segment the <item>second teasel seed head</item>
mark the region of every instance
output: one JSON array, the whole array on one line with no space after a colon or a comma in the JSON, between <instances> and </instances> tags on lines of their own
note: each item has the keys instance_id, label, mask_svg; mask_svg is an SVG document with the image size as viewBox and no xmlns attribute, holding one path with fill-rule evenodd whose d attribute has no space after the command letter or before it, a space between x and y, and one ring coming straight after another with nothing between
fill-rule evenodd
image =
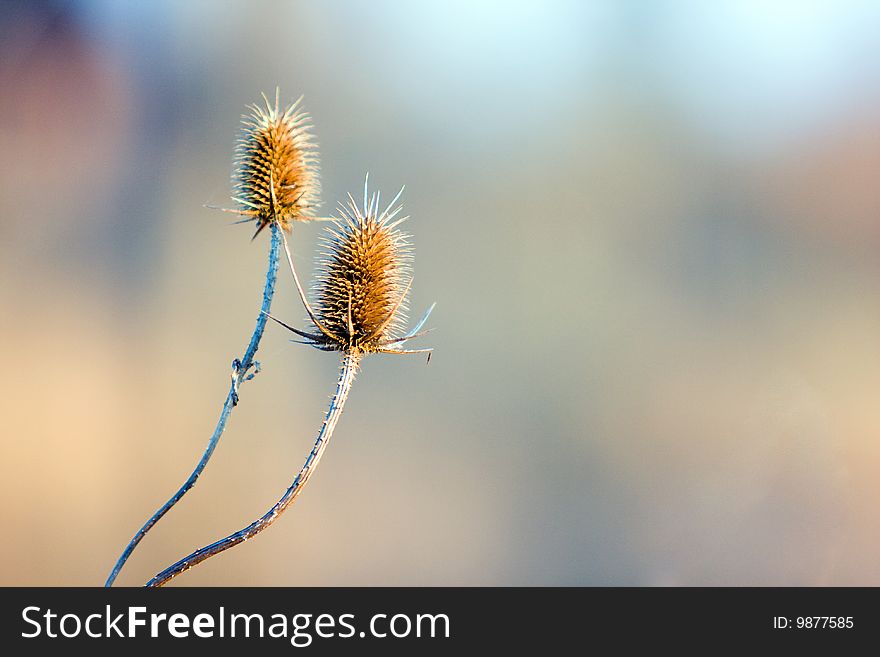
<instances>
[{"instance_id":1,"label":"second teasel seed head","mask_svg":"<svg viewBox=\"0 0 880 657\"><path fill-rule=\"evenodd\" d=\"M400 332L406 319L407 295L411 278L411 251L407 240L408 236L396 227L404 219L394 220L402 208L389 206L384 212L379 213L379 196L375 195L360 208L352 198L347 205L340 207L340 218L328 228L322 241L323 247L313 288L314 312L321 328L332 336L330 342L334 349L367 353L379 351Z\"/></svg>"},{"instance_id":2,"label":"second teasel seed head","mask_svg":"<svg viewBox=\"0 0 880 657\"><path fill-rule=\"evenodd\" d=\"M427 354L429 360L432 349L404 349L405 343L430 331L422 330L434 307L433 303L408 334L401 335L407 308L407 296L412 284L411 267L412 255L407 236L396 227L408 217L395 219L403 207L395 205L402 192L403 188L384 211L379 211L379 194L369 197L365 181L363 207L359 207L350 194L348 204L340 207L340 215L328 229L323 239L323 252L320 256L312 292L314 304L310 303L301 285L286 240L284 246L297 291L315 330L310 332L293 327L270 315L273 320L305 340L293 340L326 351L341 351L355 363L365 354L374 353L397 354Z\"/></svg>"},{"instance_id":3,"label":"second teasel seed head","mask_svg":"<svg viewBox=\"0 0 880 657\"><path fill-rule=\"evenodd\" d=\"M240 204L239 213L253 218L257 225L255 236L275 220L283 230L289 231L293 222L311 220L318 205L320 190L317 147L312 140L310 119L300 106L301 98L283 110L279 109L277 89L274 105L264 96L265 106L250 105L251 114L243 120L243 133L236 147L234 182L235 193L234 200Z\"/></svg>"}]
</instances>

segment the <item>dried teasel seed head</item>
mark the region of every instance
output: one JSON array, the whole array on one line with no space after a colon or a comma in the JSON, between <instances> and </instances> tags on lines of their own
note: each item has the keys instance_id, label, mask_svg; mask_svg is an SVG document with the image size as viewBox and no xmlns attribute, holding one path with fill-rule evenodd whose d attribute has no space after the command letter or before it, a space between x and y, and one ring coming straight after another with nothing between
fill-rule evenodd
<instances>
[{"instance_id":1,"label":"dried teasel seed head","mask_svg":"<svg viewBox=\"0 0 880 657\"><path fill-rule=\"evenodd\" d=\"M301 285L286 239L281 235L291 272L300 298L316 331L310 332L293 327L267 313L268 317L304 340L292 340L326 351L343 351L348 362L357 364L362 354L376 352L388 354L427 354L429 362L433 348L411 349L403 346L409 341L428 333L431 329L422 330L436 304L432 304L407 335L398 335L406 319L407 295L412 284L411 267L411 253L407 237L396 227L408 217L395 219L403 207L395 205L402 193L402 189L383 212L379 212L380 202L379 193L369 198L367 184L365 180L363 209L359 208L350 194L348 206L340 206L340 217L335 219L323 238L324 251L318 261L318 271L313 288L314 303L310 303Z\"/></svg>"},{"instance_id":2,"label":"dried teasel seed head","mask_svg":"<svg viewBox=\"0 0 880 657\"><path fill-rule=\"evenodd\" d=\"M393 208L400 193L384 211L379 212L379 194L368 199L365 185L363 208L359 207L350 195L348 205L340 206L340 217L328 228L322 240L323 251L318 262L318 271L313 288L315 323L323 335L325 348L360 353L384 351L386 346L396 338L406 320L407 295L411 281L411 252L406 235L396 227L407 218L395 219L403 207Z\"/></svg>"},{"instance_id":3,"label":"dried teasel seed head","mask_svg":"<svg viewBox=\"0 0 880 657\"><path fill-rule=\"evenodd\" d=\"M249 216L258 224L254 237L273 221L289 232L293 221L307 221L312 219L320 194L317 147L312 141L310 118L300 107L301 98L283 110L279 110L279 92L277 88L273 106L264 94L265 108L256 104L249 107L252 115L243 117L243 132L237 144L233 182L235 191L234 199L240 206L239 214Z\"/></svg>"}]
</instances>

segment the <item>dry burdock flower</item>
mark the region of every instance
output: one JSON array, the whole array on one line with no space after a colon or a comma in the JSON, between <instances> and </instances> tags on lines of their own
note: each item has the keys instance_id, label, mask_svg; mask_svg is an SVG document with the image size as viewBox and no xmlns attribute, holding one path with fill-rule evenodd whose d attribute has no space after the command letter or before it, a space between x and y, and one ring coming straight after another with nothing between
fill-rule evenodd
<instances>
[{"instance_id":1,"label":"dry burdock flower","mask_svg":"<svg viewBox=\"0 0 880 657\"><path fill-rule=\"evenodd\" d=\"M348 206L340 206L340 217L328 230L323 240L324 252L318 262L318 271L313 289L314 309L305 297L288 250L288 262L303 303L317 333L305 332L273 319L306 340L305 344L327 351L341 351L354 358L370 353L412 354L431 353L431 349L407 350L401 348L404 342L424 334L420 330L433 309L433 305L408 336L397 337L405 321L407 305L406 298L412 283L411 270L412 255L406 236L397 226L409 217L395 219L403 207L393 207L402 193L403 188L383 212L379 212L380 195L369 196L366 179L363 207L359 208L350 194Z\"/></svg>"},{"instance_id":2,"label":"dry burdock flower","mask_svg":"<svg viewBox=\"0 0 880 657\"><path fill-rule=\"evenodd\" d=\"M321 341L335 349L368 352L381 351L390 337L397 332L404 318L411 260L405 234L394 229L402 220L391 223L394 214L387 213L377 217L374 207L362 215L352 200L347 208L342 208L343 222L329 228L322 242L325 249L314 291L316 316L320 324L315 323L327 340Z\"/></svg>"},{"instance_id":3,"label":"dry burdock flower","mask_svg":"<svg viewBox=\"0 0 880 657\"><path fill-rule=\"evenodd\" d=\"M314 221L313 211L317 207L320 193L317 146L312 142L310 118L300 107L302 97L283 111L279 110L279 92L276 88L274 107L264 95L265 107L250 105L251 115L243 117L243 133L237 144L233 181L235 189L234 199L241 207L233 212L250 217L244 221L255 221L257 225L254 237L273 221L289 232L293 221Z\"/></svg>"},{"instance_id":4,"label":"dry burdock flower","mask_svg":"<svg viewBox=\"0 0 880 657\"><path fill-rule=\"evenodd\" d=\"M330 407L311 451L297 476L276 504L260 518L241 530L194 552L163 571L146 584L150 587L160 586L199 563L249 539L268 527L292 504L316 469L340 417L363 356L370 353L430 353L431 349L407 350L401 348L406 341L424 334L421 330L433 308L433 304L409 335L397 337L404 320L403 313L406 297L412 282L410 271L411 255L405 235L396 228L405 218L394 220L402 208L392 209L400 193L383 212L379 213L379 194L369 198L365 184L363 209L359 208L351 196L349 206L341 208L341 217L328 231L325 241L325 252L320 260L314 288L315 309L306 300L285 241L287 257L299 293L317 333L307 333L271 318L305 339L305 343L323 350L342 352L341 371Z\"/></svg>"}]
</instances>

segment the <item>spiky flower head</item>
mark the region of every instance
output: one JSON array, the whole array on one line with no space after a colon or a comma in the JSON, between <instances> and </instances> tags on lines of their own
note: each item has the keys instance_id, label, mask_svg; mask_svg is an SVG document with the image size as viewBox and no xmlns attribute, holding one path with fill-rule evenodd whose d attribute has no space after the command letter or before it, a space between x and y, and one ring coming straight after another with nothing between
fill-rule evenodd
<instances>
[{"instance_id":1,"label":"spiky flower head","mask_svg":"<svg viewBox=\"0 0 880 657\"><path fill-rule=\"evenodd\" d=\"M394 207L400 193L384 211L379 211L380 197L377 193L368 199L365 187L364 207L359 207L350 195L348 205L340 206L340 216L327 230L322 240L323 252L320 256L313 291L315 324L327 340L327 345L333 349L366 353L381 351L395 340L406 320L407 296L411 280L411 254L406 235L396 227L407 218L395 219L403 207Z\"/></svg>"},{"instance_id":2,"label":"spiky flower head","mask_svg":"<svg viewBox=\"0 0 880 657\"><path fill-rule=\"evenodd\" d=\"M277 88L273 106L264 94L265 108L255 104L249 107L251 115L243 117L243 133L237 144L233 182L235 191L234 199L240 206L238 213L252 218L258 224L254 237L275 220L285 230L289 231L293 221L307 221L312 219L319 200L320 190L317 147L312 141L310 117L300 106L301 98L282 111L279 107L279 92Z\"/></svg>"},{"instance_id":3,"label":"spiky flower head","mask_svg":"<svg viewBox=\"0 0 880 657\"><path fill-rule=\"evenodd\" d=\"M362 209L349 194L349 204L340 206L340 215L328 229L322 241L324 250L320 256L313 290L314 308L307 298L300 283L286 239L283 240L288 262L301 300L316 331L310 332L293 327L270 315L271 319L305 340L304 344L326 351L343 351L350 362L357 362L363 354L379 352L394 354L428 354L429 361L432 349L403 349L405 343L430 331L422 329L434 308L433 303L407 335L400 335L405 319L408 292L412 284L411 267L411 251L405 234L396 227L408 217L396 219L403 207L395 205L402 193L403 188L384 211L379 212L380 194L369 197L366 177Z\"/></svg>"}]
</instances>

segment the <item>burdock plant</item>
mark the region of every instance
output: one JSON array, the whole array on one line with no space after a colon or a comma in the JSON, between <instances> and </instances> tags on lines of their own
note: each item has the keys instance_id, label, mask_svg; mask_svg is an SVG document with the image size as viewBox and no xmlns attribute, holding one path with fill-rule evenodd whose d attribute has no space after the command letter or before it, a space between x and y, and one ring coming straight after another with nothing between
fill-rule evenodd
<instances>
[{"instance_id":1,"label":"burdock plant","mask_svg":"<svg viewBox=\"0 0 880 657\"><path fill-rule=\"evenodd\" d=\"M279 110L279 92L277 88L273 106L264 94L265 107L252 105L250 116L243 117L243 131L236 149L233 199L240 207L226 211L243 216L241 223L257 223L253 239L267 226L272 227L261 309L253 333L242 357L233 360L230 387L215 429L201 458L192 473L178 490L135 534L116 563L104 586L111 586L131 554L150 529L193 487L210 459L222 435L231 412L238 402L241 383L253 378L261 366L255 359L264 331L274 294L281 246L287 244L282 231L290 231L294 222L315 220L313 214L319 198L318 159L317 149L311 138L309 116L300 109L301 98L283 110Z\"/></svg>"},{"instance_id":2,"label":"burdock plant","mask_svg":"<svg viewBox=\"0 0 880 657\"><path fill-rule=\"evenodd\" d=\"M320 259L313 289L314 306L306 299L285 241L284 246L297 289L313 326L313 331L303 331L271 318L300 337L299 341L324 351L341 352L341 372L329 408L314 445L304 464L278 502L261 517L239 531L194 552L158 574L146 584L150 587L158 587L197 564L251 538L271 525L295 500L316 469L339 419L363 356L373 353L410 354L431 353L430 349L404 350L405 342L426 332L422 329L433 307L429 309L409 334L402 335L408 293L412 283L410 271L411 254L406 235L397 228L405 218L395 219L402 209L394 206L401 193L380 214L378 193L369 199L365 183L363 208L359 208L350 195L348 207L342 206L339 219L329 227L323 241L324 251Z\"/></svg>"}]
</instances>

